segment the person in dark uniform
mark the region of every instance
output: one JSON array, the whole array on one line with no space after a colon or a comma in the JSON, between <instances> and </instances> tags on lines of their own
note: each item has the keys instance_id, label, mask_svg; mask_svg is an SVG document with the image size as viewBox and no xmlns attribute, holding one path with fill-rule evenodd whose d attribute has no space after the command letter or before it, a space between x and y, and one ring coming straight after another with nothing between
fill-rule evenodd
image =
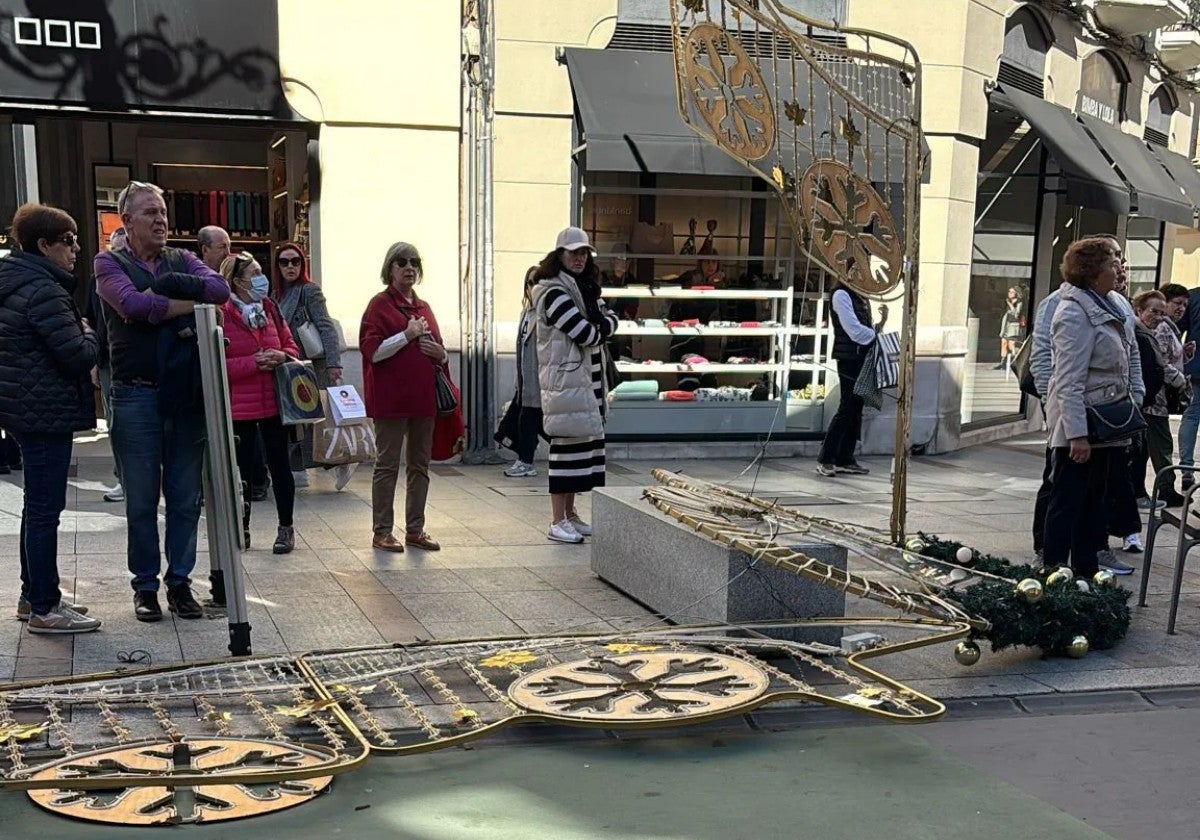
<instances>
[{"instance_id":1,"label":"person in dark uniform","mask_svg":"<svg viewBox=\"0 0 1200 840\"><path fill-rule=\"evenodd\" d=\"M868 474L869 470L856 462L854 455L856 445L860 437L864 403L861 397L854 393L854 386L861 371L869 348L886 320L887 306L881 306L881 321L877 328L872 326L870 306L866 299L839 282L835 287L830 297L834 338L831 354L837 366L840 389L840 399L837 411L827 431L820 451L817 472L823 476L833 476L840 473L858 475Z\"/></svg>"}]
</instances>

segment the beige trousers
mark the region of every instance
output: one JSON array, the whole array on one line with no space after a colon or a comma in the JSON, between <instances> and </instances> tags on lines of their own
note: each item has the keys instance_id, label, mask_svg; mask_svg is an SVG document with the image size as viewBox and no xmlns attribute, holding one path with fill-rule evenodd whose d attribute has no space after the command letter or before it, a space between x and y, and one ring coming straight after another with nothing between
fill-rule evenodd
<instances>
[{"instance_id":1,"label":"beige trousers","mask_svg":"<svg viewBox=\"0 0 1200 840\"><path fill-rule=\"evenodd\" d=\"M429 467L435 418L431 417L398 419L378 419L374 421L378 451L372 481L373 527L374 535L380 536L392 533L394 526L394 496L403 454L406 465L406 497L405 502L406 532L419 533L424 530L426 505L429 483Z\"/></svg>"}]
</instances>

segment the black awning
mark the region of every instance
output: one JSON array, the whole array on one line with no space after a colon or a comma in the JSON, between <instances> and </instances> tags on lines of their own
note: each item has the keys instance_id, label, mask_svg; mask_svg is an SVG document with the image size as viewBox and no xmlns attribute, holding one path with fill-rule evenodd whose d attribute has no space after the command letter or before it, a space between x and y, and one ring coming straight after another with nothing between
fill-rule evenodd
<instances>
[{"instance_id":1,"label":"black awning","mask_svg":"<svg viewBox=\"0 0 1200 840\"><path fill-rule=\"evenodd\" d=\"M696 134L681 121L676 104L673 56L668 53L617 50L609 51L576 48L565 50L566 61L586 148L586 166L589 171L609 171L721 175L747 177L753 175L745 166Z\"/></svg>"},{"instance_id":2,"label":"black awning","mask_svg":"<svg viewBox=\"0 0 1200 840\"><path fill-rule=\"evenodd\" d=\"M750 169L692 131L678 114L674 59L671 53L624 50L600 50L571 47L564 52L586 149L586 168L590 171L609 171L750 176ZM889 145L882 129L872 124L863 133L875 160L890 159L886 169L893 181L902 180L904 170L903 146L896 142ZM814 76L811 102L814 112L810 117L816 125L829 124L830 92L824 82ZM827 136L819 140L818 157L832 154ZM791 89L791 83L784 77L791 71L781 65L779 90ZM763 77L768 89L775 89L773 73L766 67ZM801 172L812 157L805 150L798 155ZM794 149L778 149L780 160L792 160Z\"/></svg>"},{"instance_id":3,"label":"black awning","mask_svg":"<svg viewBox=\"0 0 1200 840\"><path fill-rule=\"evenodd\" d=\"M1073 113L1067 109L1008 86L999 86L991 96L992 102L1015 110L1037 133L1060 167L1068 201L1077 205L1124 215L1129 213L1131 205L1129 190Z\"/></svg>"},{"instance_id":4,"label":"black awning","mask_svg":"<svg viewBox=\"0 0 1200 840\"><path fill-rule=\"evenodd\" d=\"M1089 115L1083 114L1078 117L1100 147L1113 162L1118 171L1134 192L1134 208L1139 215L1190 227L1194 224L1194 210L1192 204L1187 201L1180 186L1151 152L1143 140L1112 127Z\"/></svg>"},{"instance_id":5,"label":"black awning","mask_svg":"<svg viewBox=\"0 0 1200 840\"><path fill-rule=\"evenodd\" d=\"M1150 145L1150 151L1159 160L1182 190L1187 199L1196 208L1200 209L1200 173L1189 159L1184 156L1161 147Z\"/></svg>"}]
</instances>

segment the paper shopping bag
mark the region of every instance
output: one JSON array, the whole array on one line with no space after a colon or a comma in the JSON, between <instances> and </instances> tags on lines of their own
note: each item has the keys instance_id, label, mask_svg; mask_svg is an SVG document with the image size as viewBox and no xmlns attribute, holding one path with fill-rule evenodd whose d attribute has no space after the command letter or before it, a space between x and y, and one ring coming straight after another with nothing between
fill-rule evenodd
<instances>
[{"instance_id":1,"label":"paper shopping bag","mask_svg":"<svg viewBox=\"0 0 1200 840\"><path fill-rule=\"evenodd\" d=\"M333 422L331 409L321 421L311 426L313 437L313 459L318 465L333 466L371 461L376 458L377 448L374 425L369 417L354 425L338 426ZM329 398L322 393L322 403L328 408Z\"/></svg>"},{"instance_id":2,"label":"paper shopping bag","mask_svg":"<svg viewBox=\"0 0 1200 840\"><path fill-rule=\"evenodd\" d=\"M367 417L366 407L356 388L351 385L338 385L326 389L330 417L336 426L360 425Z\"/></svg>"}]
</instances>

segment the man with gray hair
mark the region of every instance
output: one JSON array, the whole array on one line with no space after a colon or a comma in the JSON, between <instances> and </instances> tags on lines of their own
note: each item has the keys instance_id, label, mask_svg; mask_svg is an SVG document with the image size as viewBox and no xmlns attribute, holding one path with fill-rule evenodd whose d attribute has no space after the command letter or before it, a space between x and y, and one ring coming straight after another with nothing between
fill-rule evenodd
<instances>
[{"instance_id":1,"label":"man with gray hair","mask_svg":"<svg viewBox=\"0 0 1200 840\"><path fill-rule=\"evenodd\" d=\"M197 242L202 262L214 271L219 272L221 264L231 254L231 241L228 232L219 226L211 225L200 228L197 234Z\"/></svg>"},{"instance_id":2,"label":"man with gray hair","mask_svg":"<svg viewBox=\"0 0 1200 840\"><path fill-rule=\"evenodd\" d=\"M159 621L163 616L157 597L162 564L157 519L160 491L166 502L165 580L169 608L181 618L201 618L204 612L190 591L190 576L195 565L205 443L204 404L199 373L199 353L193 312L196 303L222 304L231 295L225 280L188 251L166 247L168 218L160 187L134 180L119 194L118 207L128 240L126 250L102 252L94 259L97 292L101 300L108 333L112 376L111 398L114 420L112 442L126 496L128 565L133 578L135 617L140 621Z\"/></svg>"}]
</instances>

